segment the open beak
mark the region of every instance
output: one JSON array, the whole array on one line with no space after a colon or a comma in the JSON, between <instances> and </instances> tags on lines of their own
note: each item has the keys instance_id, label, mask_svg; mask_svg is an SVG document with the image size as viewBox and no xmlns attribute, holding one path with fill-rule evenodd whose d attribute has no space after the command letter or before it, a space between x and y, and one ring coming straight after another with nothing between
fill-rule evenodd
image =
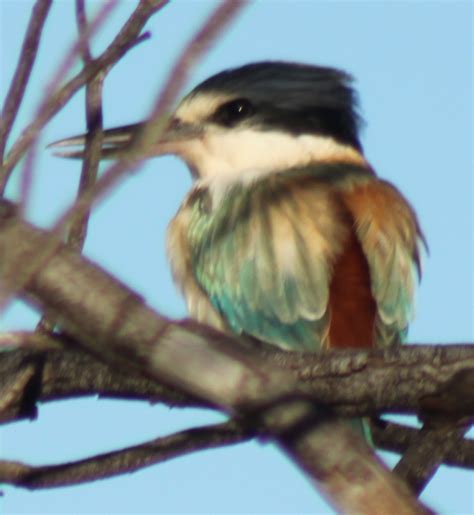
<instances>
[{"instance_id":1,"label":"open beak","mask_svg":"<svg viewBox=\"0 0 474 515\"><path fill-rule=\"evenodd\" d=\"M192 139L198 138L202 133L202 129L198 126L184 123L175 118L172 118L165 129L160 135L156 142L153 143L147 153L149 157L168 154L180 154L179 150L183 143ZM103 130L102 148L101 159L117 159L126 155L136 141L145 125L145 123L136 123L115 128ZM55 150L54 155L67 158L83 158L86 139L86 133L55 141L47 146Z\"/></svg>"}]
</instances>

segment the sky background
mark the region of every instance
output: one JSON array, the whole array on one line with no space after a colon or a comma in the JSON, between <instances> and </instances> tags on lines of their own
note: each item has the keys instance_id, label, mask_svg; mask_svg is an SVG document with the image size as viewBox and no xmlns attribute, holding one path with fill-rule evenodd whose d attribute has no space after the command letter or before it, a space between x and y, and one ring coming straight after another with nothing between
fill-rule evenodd
<instances>
[{"instance_id":1,"label":"sky background","mask_svg":"<svg viewBox=\"0 0 474 515\"><path fill-rule=\"evenodd\" d=\"M356 77L363 116L367 122L362 138L366 155L381 176L394 183L415 206L430 247L417 302L417 316L409 335L410 342L474 342L473 211L473 3L469 1L376 1L260 0L249 6L197 68L186 90L222 69L262 59L283 59L344 68ZM332 513L299 470L271 444L252 443L191 455L129 475L82 486L34 492L5 487L0 506L5 513ZM166 260L164 243L166 227L192 182L184 165L172 157L150 160L143 169L128 179L94 211L84 252L146 298L148 304L167 316L184 317L184 303L173 286ZM107 401L91 398L41 405L38 420L7 425L0 429L0 456L40 464L72 460L134 444L187 427L223 420L220 415L202 410L178 410L136 402ZM106 127L133 122L145 117L175 58L216 2L207 0L177 0L153 17L147 26L153 37L133 50L108 75L104 90L104 113ZM48 228L75 196L81 163L53 158L46 143L84 131L84 94L80 91L48 126L43 135L28 215L35 224ZM31 118L51 74L76 34L72 2L64 0L53 3L27 96L14 129L14 137ZM31 0L0 0L0 99L2 103L16 63L32 4ZM421 498L441 514L474 513L474 473L442 467ZM0 319L1 330L33 328L38 315L16 303ZM136 1L122 1L116 14L93 44L95 54L103 49L136 5ZM15 199L17 188L13 180L8 195ZM89 2L93 12L99 2ZM383 454L393 464L394 455Z\"/></svg>"}]
</instances>

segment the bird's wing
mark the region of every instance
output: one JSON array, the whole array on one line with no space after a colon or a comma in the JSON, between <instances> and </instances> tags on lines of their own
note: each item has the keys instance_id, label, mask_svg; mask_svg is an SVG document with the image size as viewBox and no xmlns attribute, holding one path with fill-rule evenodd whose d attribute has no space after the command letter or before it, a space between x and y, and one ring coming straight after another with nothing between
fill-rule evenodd
<instances>
[{"instance_id":1,"label":"bird's wing","mask_svg":"<svg viewBox=\"0 0 474 515\"><path fill-rule=\"evenodd\" d=\"M413 313L415 287L421 273L420 266L420 247L425 243L415 213L409 204L394 186L387 182L375 179L350 189L344 195L345 202L355 221L357 235L369 265L371 281L371 290L377 306L376 329L376 343L382 346L403 342Z\"/></svg>"},{"instance_id":2,"label":"bird's wing","mask_svg":"<svg viewBox=\"0 0 474 515\"><path fill-rule=\"evenodd\" d=\"M231 187L218 206L212 206L214 201L212 191L203 192L200 199L190 206L188 236L193 274L197 282L234 333L246 333L284 348L296 350L316 350L327 342L329 317L328 306L331 269L336 257L340 252L348 231L341 209L341 203L333 197L333 186L310 175L274 176L251 185Z\"/></svg>"}]
</instances>

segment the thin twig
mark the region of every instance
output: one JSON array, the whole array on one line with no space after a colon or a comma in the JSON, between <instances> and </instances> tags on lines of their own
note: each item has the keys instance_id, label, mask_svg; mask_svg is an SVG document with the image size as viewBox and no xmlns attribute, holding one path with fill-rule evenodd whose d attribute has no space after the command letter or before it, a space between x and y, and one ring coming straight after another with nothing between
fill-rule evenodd
<instances>
[{"instance_id":1,"label":"thin twig","mask_svg":"<svg viewBox=\"0 0 474 515\"><path fill-rule=\"evenodd\" d=\"M444 420L429 419L423 426L394 469L395 473L405 480L415 494L419 495L434 475L449 453L453 450L459 441L471 426L471 422L466 420L462 421L443 419Z\"/></svg>"},{"instance_id":2,"label":"thin twig","mask_svg":"<svg viewBox=\"0 0 474 515\"><path fill-rule=\"evenodd\" d=\"M14 75L3 107L0 126L0 164L2 163L7 140L24 96L32 69L35 62L43 28L53 0L38 0L33 8Z\"/></svg>"},{"instance_id":3,"label":"thin twig","mask_svg":"<svg viewBox=\"0 0 474 515\"><path fill-rule=\"evenodd\" d=\"M65 54L63 59L60 63L49 82L45 87L43 97L35 114L35 119L30 126L34 125L36 121L41 119L42 113L47 109L55 95L50 93L57 91L61 82L74 64L76 57L81 51L86 41L95 34L118 4L117 0L108 0L102 6L91 23L87 28L71 46L71 47ZM23 149L22 155L31 147L35 147L42 126L28 133L28 127L24 131L7 156L7 160L1 168L0 185L0 191L4 191L14 166L18 160L11 162L11 156L15 154L15 147L24 140L26 134L29 135L27 143ZM24 183L28 185L31 181L24 180ZM32 152L35 152L33 148Z\"/></svg>"},{"instance_id":4,"label":"thin twig","mask_svg":"<svg viewBox=\"0 0 474 515\"><path fill-rule=\"evenodd\" d=\"M78 40L72 44L71 48L65 54L64 58L57 68L51 79L44 89L43 98L35 115L38 116L42 109L49 101L51 91L56 91L62 81L73 65L77 56L87 44L89 38L101 27L113 10L118 4L117 0L107 0L97 14L91 23L85 30L80 32ZM37 131L33 136L30 142L25 163L23 167L21 176L20 199L19 206L21 214L26 208L33 177L34 166L36 159L40 131ZM3 176L5 188L10 174L10 173L7 173Z\"/></svg>"},{"instance_id":5,"label":"thin twig","mask_svg":"<svg viewBox=\"0 0 474 515\"><path fill-rule=\"evenodd\" d=\"M20 197L18 205L19 207L19 215L24 216L26 212L30 196L33 178L38 152L38 144L39 138L36 138L33 142L26 155L20 176Z\"/></svg>"},{"instance_id":6,"label":"thin twig","mask_svg":"<svg viewBox=\"0 0 474 515\"><path fill-rule=\"evenodd\" d=\"M77 197L92 188L96 181L101 153L102 141L102 118L102 88L106 73L105 69L89 81L86 86L86 116L87 134L85 144L84 156L77 195ZM93 60L88 39L81 38L81 34L85 34L89 32L86 16L84 0L76 0L76 20L78 28L79 39L82 43L79 49L84 65L89 66ZM85 242L90 214L89 209L70 226L66 239L67 243L74 249L80 252ZM37 325L37 330L44 332L53 331L56 322L44 313ZM36 147L33 143L32 149Z\"/></svg>"},{"instance_id":7,"label":"thin twig","mask_svg":"<svg viewBox=\"0 0 474 515\"><path fill-rule=\"evenodd\" d=\"M103 123L102 102L102 85L108 70L104 70L86 84L86 118L87 132L84 155L77 197L93 188L97 178L98 168L101 155ZM88 210L70 226L67 241L71 247L79 251L82 250L86 237L90 211ZM84 33L87 29L84 0L76 0L76 15L79 33ZM82 58L85 66L91 65L92 57L88 42L86 40L82 49Z\"/></svg>"},{"instance_id":8,"label":"thin twig","mask_svg":"<svg viewBox=\"0 0 474 515\"><path fill-rule=\"evenodd\" d=\"M80 73L67 82L63 87L48 92L48 98L41 105L35 118L25 129L20 137L12 147L1 170L0 181L0 192L4 189L13 168L23 156L38 133L55 114L61 109L80 88L99 72L115 63L137 44L137 40L142 40L139 36L140 32L145 24L152 15L167 4L169 0L149 0L145 2L140 2L133 13L112 42L103 53L88 66L82 69ZM89 26L91 31L96 30L92 22ZM78 50L82 44L77 42Z\"/></svg>"},{"instance_id":9,"label":"thin twig","mask_svg":"<svg viewBox=\"0 0 474 515\"><path fill-rule=\"evenodd\" d=\"M371 433L375 444L377 448L395 453L402 454L418 439L420 429L382 420L378 420L371 423ZM459 467L474 470L474 440L467 438L458 437L454 446L446 454L444 458L444 465Z\"/></svg>"},{"instance_id":10,"label":"thin twig","mask_svg":"<svg viewBox=\"0 0 474 515\"><path fill-rule=\"evenodd\" d=\"M86 13L85 6L85 0L75 0L75 7L76 21L79 35L82 33L87 31L87 26L88 26ZM91 62L92 58L90 47L88 40L84 40L79 50L80 54L85 65Z\"/></svg>"},{"instance_id":11,"label":"thin twig","mask_svg":"<svg viewBox=\"0 0 474 515\"><path fill-rule=\"evenodd\" d=\"M73 462L55 465L43 466L31 466L20 462L0 460L0 483L5 483L30 489L38 489L79 484L133 472L158 463L199 451L243 442L252 438L256 434L239 422L231 420L225 423L190 429L167 436L155 439L145 443L120 450L97 455L93 457Z\"/></svg>"}]
</instances>

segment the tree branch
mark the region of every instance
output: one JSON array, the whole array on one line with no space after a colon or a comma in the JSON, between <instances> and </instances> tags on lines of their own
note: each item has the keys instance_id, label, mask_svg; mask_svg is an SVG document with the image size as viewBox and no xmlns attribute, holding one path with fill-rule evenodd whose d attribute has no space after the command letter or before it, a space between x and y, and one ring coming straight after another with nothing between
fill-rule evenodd
<instances>
[{"instance_id":1,"label":"tree branch","mask_svg":"<svg viewBox=\"0 0 474 515\"><path fill-rule=\"evenodd\" d=\"M124 373L103 363L85 351L75 349L63 348L68 338L64 335L51 336L35 333L0 333L0 348L11 348L10 352L0 352L0 397L2 401L0 408L0 422L10 422L23 418L36 416L36 403L71 398L94 395L103 398L115 398L146 401L153 403L163 403L172 407L211 407L211 405L137 373ZM371 431L376 447L389 451L402 454L412 445L420 430L384 420L378 419L371 423ZM468 439L458 438L454 447L446 455L444 461L447 465L474 469L474 441ZM30 388L28 397L25 391L31 376L37 376L37 383L34 392ZM323 398L325 405L331 405L331 398ZM446 345L448 350L454 346ZM25 406L25 397L29 404ZM14 394L9 393L13 387ZM21 384L25 390L20 389Z\"/></svg>"},{"instance_id":2,"label":"tree branch","mask_svg":"<svg viewBox=\"0 0 474 515\"><path fill-rule=\"evenodd\" d=\"M168 436L155 439L145 443L120 450L101 454L90 458L62 464L42 466L32 466L20 462L0 460L0 483L6 483L33 490L63 486L74 485L127 473L131 473L149 466L198 451L215 448L238 443L248 440L254 436L254 431L247 428L242 422L230 421L225 423L182 431Z\"/></svg>"},{"instance_id":3,"label":"tree branch","mask_svg":"<svg viewBox=\"0 0 474 515\"><path fill-rule=\"evenodd\" d=\"M92 189L96 181L99 163L101 156L103 134L102 91L104 79L108 70L104 70L86 84L86 103L85 107L87 132L81 173L77 195L78 197L86 191ZM70 246L81 252L85 241L90 211L86 211L83 216L77 219L70 228L67 240ZM79 34L86 31L87 27L84 0L76 0L76 16ZM92 65L93 60L88 42L86 40L82 52L84 66Z\"/></svg>"},{"instance_id":4,"label":"tree branch","mask_svg":"<svg viewBox=\"0 0 474 515\"><path fill-rule=\"evenodd\" d=\"M194 396L185 394L168 386L152 380L138 373L124 373L109 366L84 351L62 348L68 338L64 336L54 339L42 333L0 334L0 348L7 342L16 343L21 339L22 347L18 349L0 353L0 422L10 422L26 418L35 418L37 413L36 403L83 396L98 395L103 398L115 398L141 400L153 403L162 403L172 407L211 407L209 403L197 400Z\"/></svg>"},{"instance_id":5,"label":"tree branch","mask_svg":"<svg viewBox=\"0 0 474 515\"><path fill-rule=\"evenodd\" d=\"M406 426L385 420L377 419L370 424L372 437L377 448L395 453L402 454L417 441L420 430L416 428ZM474 440L463 438L458 436L456 439L456 444L445 454L444 463L449 466L463 467L469 469L474 469Z\"/></svg>"},{"instance_id":6,"label":"tree branch","mask_svg":"<svg viewBox=\"0 0 474 515\"><path fill-rule=\"evenodd\" d=\"M323 487L322 492L338 512L351 514L410 513L432 513L413 498L406 484L394 481L395 477L369 448L366 442L350 428L347 422L334 418L307 401L292 401L279 404L263 414L265 422L282 449L286 451L295 462Z\"/></svg>"},{"instance_id":7,"label":"tree branch","mask_svg":"<svg viewBox=\"0 0 474 515\"><path fill-rule=\"evenodd\" d=\"M6 146L7 140L23 98L33 66L35 62L43 28L53 0L38 0L33 8L20 54L14 76L11 82L9 90L3 107L0 128L0 165L3 161L3 157Z\"/></svg>"},{"instance_id":8,"label":"tree branch","mask_svg":"<svg viewBox=\"0 0 474 515\"><path fill-rule=\"evenodd\" d=\"M394 471L407 482L415 493L419 495L448 455L455 448L459 441L469 429L472 425L472 421L464 421L445 419L429 419L418 433L414 440L408 448L395 468Z\"/></svg>"},{"instance_id":9,"label":"tree branch","mask_svg":"<svg viewBox=\"0 0 474 515\"><path fill-rule=\"evenodd\" d=\"M23 156L38 133L55 114L65 105L76 92L100 72L118 62L135 44L143 27L150 17L167 4L169 0L146 0L140 2L133 13L112 42L102 54L89 65L84 67L80 72L63 86L53 92L41 106L35 118L25 129L20 137L12 147L2 168L0 179L0 190L3 189L13 168Z\"/></svg>"},{"instance_id":10,"label":"tree branch","mask_svg":"<svg viewBox=\"0 0 474 515\"><path fill-rule=\"evenodd\" d=\"M101 157L103 134L102 94L103 82L110 67L101 71L86 84L86 97L85 106L87 131L80 179L76 198L93 188L97 178L99 163ZM76 0L75 4L76 10L76 21L78 29L79 39L82 43L80 50L84 66L90 66L93 60L88 39L82 41L81 34L89 33L85 9L85 0ZM69 228L66 240L71 248L81 252L86 238L90 214L90 210L86 210L80 217L76 218ZM37 329L44 332L53 331L55 324L54 320L50 320L45 313L38 324Z\"/></svg>"}]
</instances>

